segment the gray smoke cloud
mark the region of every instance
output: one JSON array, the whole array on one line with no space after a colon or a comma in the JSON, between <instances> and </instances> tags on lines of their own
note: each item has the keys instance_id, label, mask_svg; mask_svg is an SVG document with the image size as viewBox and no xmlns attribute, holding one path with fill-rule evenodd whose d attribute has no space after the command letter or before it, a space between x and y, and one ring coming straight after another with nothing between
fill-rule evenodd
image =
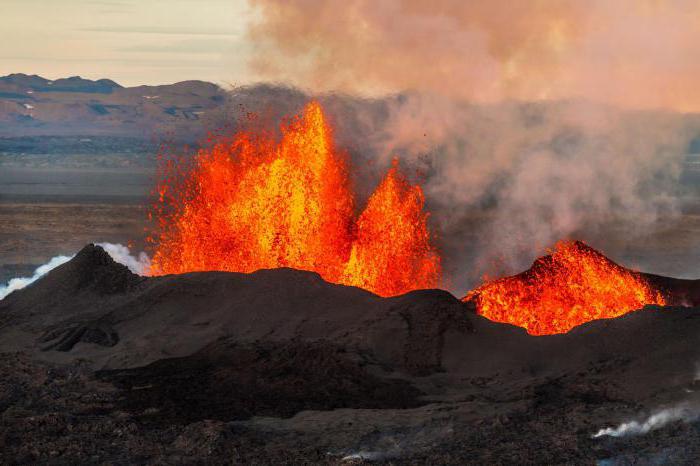
<instances>
[{"instance_id":1,"label":"gray smoke cloud","mask_svg":"<svg viewBox=\"0 0 700 466\"><path fill-rule=\"evenodd\" d=\"M428 174L425 184L427 196L434 208L446 250L470 264L481 273L496 275L518 272L558 240L574 237L595 242L609 224L621 221L632 234L652 228L661 217L674 217L680 210L680 175L688 143L695 130L681 115L663 112L626 112L610 107L582 102L560 102L545 104L504 104L489 106L472 106L427 96L412 96L393 108L388 120L386 145L379 150L384 160L396 153ZM476 279L464 262L453 264L452 279L457 287L469 287ZM465 237L464 229L472 229L473 233Z\"/></svg>"},{"instance_id":2,"label":"gray smoke cloud","mask_svg":"<svg viewBox=\"0 0 700 466\"><path fill-rule=\"evenodd\" d=\"M697 21L700 5L695 0L523 0L519 1L387 0L379 2L367 0L250 0L256 14L251 17L248 38L254 50L249 59L250 71L260 79L288 83L316 91L340 91L373 95L410 89L478 102L498 102L506 100L581 99L604 102L629 108L672 108L683 111L700 109L700 92L696 84L700 71L697 61L688 58L697 56L700 49Z\"/></svg>"}]
</instances>

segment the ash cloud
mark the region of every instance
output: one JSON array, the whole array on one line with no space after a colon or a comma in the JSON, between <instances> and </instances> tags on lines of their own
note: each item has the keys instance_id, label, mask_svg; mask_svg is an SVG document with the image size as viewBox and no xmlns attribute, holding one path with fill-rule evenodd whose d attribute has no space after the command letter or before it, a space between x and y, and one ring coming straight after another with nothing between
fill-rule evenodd
<instances>
[{"instance_id":1,"label":"ash cloud","mask_svg":"<svg viewBox=\"0 0 700 466\"><path fill-rule=\"evenodd\" d=\"M688 144L700 134L700 117L682 112L700 110L700 61L688 58L700 55L700 5L692 1L623 0L618 2L569 0L464 2L404 0L342 2L253 0L257 13L248 33L254 48L250 64L258 78L285 84L285 91L266 89L266 106L286 92L287 111L305 94L320 96L337 126L338 141L351 153L361 191L373 185L382 169L395 154L422 179L446 261L447 287L459 294L477 283L482 274L497 275L519 272L557 240L574 236L615 255L607 236L613 226L627 236L650 232L679 214L684 187L678 185ZM682 274L696 276L696 269Z\"/></svg>"},{"instance_id":2,"label":"ash cloud","mask_svg":"<svg viewBox=\"0 0 700 466\"><path fill-rule=\"evenodd\" d=\"M699 26L700 4L692 0L629 0L609 1L547 0L514 2L505 0L461 2L446 0L329 1L309 0L290 2L279 0L251 0L256 13L249 27L249 38L253 48L250 60L251 71L260 79L285 83L316 91L338 91L371 95L403 91L407 89L481 102L495 102L505 100L584 99L637 108L672 108L683 111L700 110L700 62L691 58L700 55Z\"/></svg>"}]
</instances>

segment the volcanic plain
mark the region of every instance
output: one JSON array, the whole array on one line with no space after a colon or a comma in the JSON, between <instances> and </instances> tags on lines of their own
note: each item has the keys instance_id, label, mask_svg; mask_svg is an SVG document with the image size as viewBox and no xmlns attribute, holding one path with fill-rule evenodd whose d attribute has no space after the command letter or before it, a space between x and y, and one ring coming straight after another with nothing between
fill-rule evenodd
<instances>
[{"instance_id":1,"label":"volcanic plain","mask_svg":"<svg viewBox=\"0 0 700 466\"><path fill-rule=\"evenodd\" d=\"M449 293L439 290L416 291L393 298L382 298L361 289L326 283L317 274L289 269L263 270L250 274L207 272L149 278L134 275L97 246L86 245L76 257L25 289L14 292L0 302L0 361L4 375L0 384L2 463L9 464L334 464L374 462L397 464L657 464L697 464L700 430L693 419L677 418L643 435L593 437L601 429L678 406L695 406L700 315L693 307L651 307L614 319L589 322L566 334L533 337L520 328L488 321Z\"/></svg>"}]
</instances>

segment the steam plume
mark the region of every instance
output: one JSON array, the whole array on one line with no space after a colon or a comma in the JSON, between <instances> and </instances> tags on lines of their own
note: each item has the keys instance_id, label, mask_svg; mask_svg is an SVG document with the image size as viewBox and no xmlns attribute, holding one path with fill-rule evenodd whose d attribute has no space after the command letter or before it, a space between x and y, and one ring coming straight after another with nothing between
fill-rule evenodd
<instances>
[{"instance_id":1,"label":"steam plume","mask_svg":"<svg viewBox=\"0 0 700 466\"><path fill-rule=\"evenodd\" d=\"M700 409L683 405L662 410L654 413L646 419L642 421L632 421L623 423L616 427L605 428L598 431L592 438L599 438L605 436L619 437L635 435L643 435L649 432L663 427L670 423L679 421L688 422L694 422L700 415Z\"/></svg>"},{"instance_id":2,"label":"steam plume","mask_svg":"<svg viewBox=\"0 0 700 466\"><path fill-rule=\"evenodd\" d=\"M46 263L40 266L36 269L31 277L20 277L11 279L6 285L0 285L0 301L8 295L14 291L24 288L40 278L55 268L65 263L70 260L73 256L56 256Z\"/></svg>"},{"instance_id":3,"label":"steam plume","mask_svg":"<svg viewBox=\"0 0 700 466\"><path fill-rule=\"evenodd\" d=\"M141 252L137 255L132 255L132 254L128 247L120 244L106 243L98 243L97 245L101 247L117 262L128 267L132 273L140 275L145 275L150 267L150 259L145 252Z\"/></svg>"}]
</instances>

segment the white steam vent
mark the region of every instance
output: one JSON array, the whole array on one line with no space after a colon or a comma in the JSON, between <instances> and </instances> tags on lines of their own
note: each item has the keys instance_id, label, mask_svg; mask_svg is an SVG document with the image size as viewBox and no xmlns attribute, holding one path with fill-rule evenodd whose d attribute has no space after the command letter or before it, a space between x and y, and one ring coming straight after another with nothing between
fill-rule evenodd
<instances>
[{"instance_id":1,"label":"white steam vent","mask_svg":"<svg viewBox=\"0 0 700 466\"><path fill-rule=\"evenodd\" d=\"M697 407L693 407L688 405L680 405L673 407L661 410L654 413L644 420L640 421L633 421L625 422L616 427L610 427L599 430L592 438L599 438L604 436L619 437L638 435L644 435L650 431L658 429L677 421L692 422L700 417L700 411Z\"/></svg>"}]
</instances>

